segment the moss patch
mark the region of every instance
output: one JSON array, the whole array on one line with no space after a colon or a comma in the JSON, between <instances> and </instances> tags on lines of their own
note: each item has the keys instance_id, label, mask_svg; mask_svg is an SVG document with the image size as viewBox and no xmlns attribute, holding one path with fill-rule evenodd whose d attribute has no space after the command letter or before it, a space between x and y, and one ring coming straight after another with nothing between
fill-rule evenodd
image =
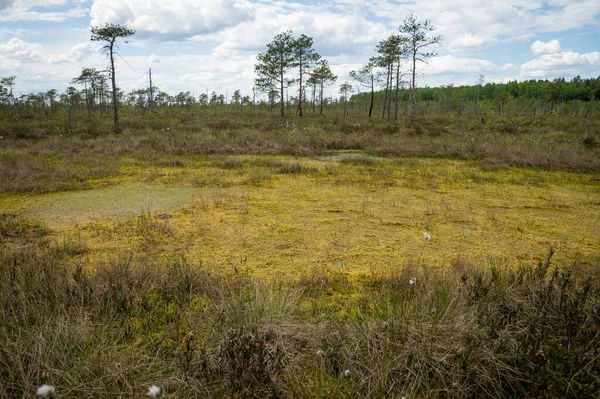
<instances>
[{"instance_id":1,"label":"moss patch","mask_svg":"<svg viewBox=\"0 0 600 399\"><path fill-rule=\"evenodd\" d=\"M446 268L458 262L511 264L534 263L552 247L557 250L556 261L564 265L598 258L600 245L600 190L595 176L590 174L511 168L488 168L478 162L439 159L399 158L388 159L359 154L350 157L333 153L333 157L305 158L262 156L179 156L181 166L174 168L159 157L151 160L129 159L120 176L111 183L119 186L92 190L7 198L8 208L41 215L49 226L60 231L78 230L88 249L81 257L91 262L125 252L153 262L184 256L212 268L270 278L296 277L316 269L345 271L352 274L389 273L408 265L424 268ZM298 173L278 173L287 165L297 165ZM432 241L423 241L424 230L432 235Z\"/></svg>"},{"instance_id":2,"label":"moss patch","mask_svg":"<svg viewBox=\"0 0 600 399\"><path fill-rule=\"evenodd\" d=\"M59 229L67 227L69 223L86 223L92 218L115 216L122 216L128 214L139 214L145 212L155 212L161 210L170 210L179 208L191 200L194 195L198 195L202 190L198 188L186 187L142 186L118 186L99 189L53 193L52 194L23 197L19 200L6 201L13 207L32 214L41 216L49 225Z\"/></svg>"}]
</instances>

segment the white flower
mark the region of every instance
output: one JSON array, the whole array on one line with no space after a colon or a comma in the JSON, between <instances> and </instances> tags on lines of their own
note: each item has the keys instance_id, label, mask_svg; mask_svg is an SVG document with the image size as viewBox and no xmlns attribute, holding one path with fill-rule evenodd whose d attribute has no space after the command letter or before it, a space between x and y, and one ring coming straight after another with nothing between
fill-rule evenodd
<instances>
[{"instance_id":1,"label":"white flower","mask_svg":"<svg viewBox=\"0 0 600 399\"><path fill-rule=\"evenodd\" d=\"M316 353L316 354L318 357L322 357L325 356L325 352L321 349L318 349Z\"/></svg>"},{"instance_id":2,"label":"white flower","mask_svg":"<svg viewBox=\"0 0 600 399\"><path fill-rule=\"evenodd\" d=\"M152 398L161 399L163 398L163 390L162 388L155 385L153 385L149 387L147 395L148 396Z\"/></svg>"},{"instance_id":3,"label":"white flower","mask_svg":"<svg viewBox=\"0 0 600 399\"><path fill-rule=\"evenodd\" d=\"M51 385L43 385L38 388L36 392L36 396L40 398L47 399L52 398L55 391L55 387Z\"/></svg>"},{"instance_id":4,"label":"white flower","mask_svg":"<svg viewBox=\"0 0 600 399\"><path fill-rule=\"evenodd\" d=\"M431 238L430 234L428 232L424 232L423 235L424 239L426 240L430 240Z\"/></svg>"},{"instance_id":5,"label":"white flower","mask_svg":"<svg viewBox=\"0 0 600 399\"><path fill-rule=\"evenodd\" d=\"M413 277L409 279L409 285L415 285L417 280L415 277Z\"/></svg>"},{"instance_id":6,"label":"white flower","mask_svg":"<svg viewBox=\"0 0 600 399\"><path fill-rule=\"evenodd\" d=\"M351 371L349 370L345 370L343 374L345 378L349 378L351 375Z\"/></svg>"}]
</instances>

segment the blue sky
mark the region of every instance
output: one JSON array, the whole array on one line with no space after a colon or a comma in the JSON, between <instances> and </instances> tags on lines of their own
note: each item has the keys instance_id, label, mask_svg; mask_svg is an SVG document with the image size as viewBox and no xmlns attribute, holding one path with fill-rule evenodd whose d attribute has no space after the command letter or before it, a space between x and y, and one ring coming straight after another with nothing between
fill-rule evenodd
<instances>
[{"instance_id":1,"label":"blue sky","mask_svg":"<svg viewBox=\"0 0 600 399\"><path fill-rule=\"evenodd\" d=\"M182 91L230 93L239 88L243 94L251 94L256 56L276 34L288 30L313 37L315 50L328 60L340 83L350 80L349 71L360 68L373 55L376 43L396 32L403 19L410 13L417 13L420 19L429 19L443 37L441 45L434 48L438 54L429 65L420 67L418 86L474 84L481 73L487 82L581 76L594 77L600 76L600 0L508 0L491 2L487 0L373 0L368 2L356 0L298 0L294 1L252 0L0 0L0 77L17 75L15 93L40 92L54 88L62 92L84 67L106 68L106 59L98 51L99 44L89 42L89 26L107 23L126 24L137 31L128 44L121 44L117 76L119 86L127 91L147 86L147 68L153 69L153 81L159 88L172 94ZM329 92L337 92L335 84Z\"/></svg>"}]
</instances>

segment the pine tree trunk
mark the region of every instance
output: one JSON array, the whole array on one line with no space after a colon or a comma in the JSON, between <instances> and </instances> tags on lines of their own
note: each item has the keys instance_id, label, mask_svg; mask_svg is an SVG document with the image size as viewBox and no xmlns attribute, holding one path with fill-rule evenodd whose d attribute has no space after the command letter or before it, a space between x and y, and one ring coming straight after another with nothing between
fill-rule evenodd
<instances>
[{"instance_id":1,"label":"pine tree trunk","mask_svg":"<svg viewBox=\"0 0 600 399\"><path fill-rule=\"evenodd\" d=\"M118 106L117 93L115 73L114 58L113 51L114 43L114 39L110 44L110 52L111 70L112 92L113 101L114 117L114 123L116 127L119 123L118 114Z\"/></svg>"},{"instance_id":2,"label":"pine tree trunk","mask_svg":"<svg viewBox=\"0 0 600 399\"><path fill-rule=\"evenodd\" d=\"M389 79L390 81L389 72L389 66L388 64L386 80L386 85L384 93L384 100L382 112L382 119L386 118L385 117L386 110L387 106L387 102L389 85Z\"/></svg>"},{"instance_id":3,"label":"pine tree trunk","mask_svg":"<svg viewBox=\"0 0 600 399\"><path fill-rule=\"evenodd\" d=\"M281 70L280 73L280 115L283 120L284 118L285 109L284 96L284 81L283 70Z\"/></svg>"},{"instance_id":4,"label":"pine tree trunk","mask_svg":"<svg viewBox=\"0 0 600 399\"><path fill-rule=\"evenodd\" d=\"M416 111L416 51L413 51L413 58L412 79L412 104L411 111L410 120L411 128L414 124Z\"/></svg>"},{"instance_id":5,"label":"pine tree trunk","mask_svg":"<svg viewBox=\"0 0 600 399\"><path fill-rule=\"evenodd\" d=\"M392 98L393 78L393 62L390 62L389 67L388 65L389 70L388 74L389 78L389 92L388 96L389 96L387 104L387 118L388 122L390 121L391 117L391 106Z\"/></svg>"},{"instance_id":6,"label":"pine tree trunk","mask_svg":"<svg viewBox=\"0 0 600 399\"><path fill-rule=\"evenodd\" d=\"M299 116L301 117L303 116L302 107L302 99L303 95L302 90L302 78L303 74L302 61L302 54L300 54L299 77L299 93L298 106Z\"/></svg>"},{"instance_id":7,"label":"pine tree trunk","mask_svg":"<svg viewBox=\"0 0 600 399\"><path fill-rule=\"evenodd\" d=\"M371 98L369 112L369 118L371 118L374 102L374 79L372 76L371 81Z\"/></svg>"},{"instance_id":8,"label":"pine tree trunk","mask_svg":"<svg viewBox=\"0 0 600 399\"><path fill-rule=\"evenodd\" d=\"M395 107L394 120L398 120L399 97L399 93L400 75L399 70L400 72L400 60L399 58L397 62L398 62L396 70L396 80L395 101Z\"/></svg>"}]
</instances>

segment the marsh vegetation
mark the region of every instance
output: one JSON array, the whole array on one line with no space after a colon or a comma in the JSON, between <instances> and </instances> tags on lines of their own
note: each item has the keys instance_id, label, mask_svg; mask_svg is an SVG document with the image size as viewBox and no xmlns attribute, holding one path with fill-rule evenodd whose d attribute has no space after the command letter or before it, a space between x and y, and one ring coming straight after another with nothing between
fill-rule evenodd
<instances>
[{"instance_id":1,"label":"marsh vegetation","mask_svg":"<svg viewBox=\"0 0 600 399\"><path fill-rule=\"evenodd\" d=\"M78 114L68 121L65 114L4 116L0 129L0 397L28 397L42 384L55 385L58 397L140 397L152 383L164 387L169 397L592 397L599 394L600 258L600 147L598 118L555 114L514 117L493 113L461 115L450 113L418 118L411 129L409 119L394 123L336 111L322 117L288 117L250 110L215 111L203 109L141 115L125 108L120 114L120 130L115 133L110 116Z\"/></svg>"}]
</instances>

